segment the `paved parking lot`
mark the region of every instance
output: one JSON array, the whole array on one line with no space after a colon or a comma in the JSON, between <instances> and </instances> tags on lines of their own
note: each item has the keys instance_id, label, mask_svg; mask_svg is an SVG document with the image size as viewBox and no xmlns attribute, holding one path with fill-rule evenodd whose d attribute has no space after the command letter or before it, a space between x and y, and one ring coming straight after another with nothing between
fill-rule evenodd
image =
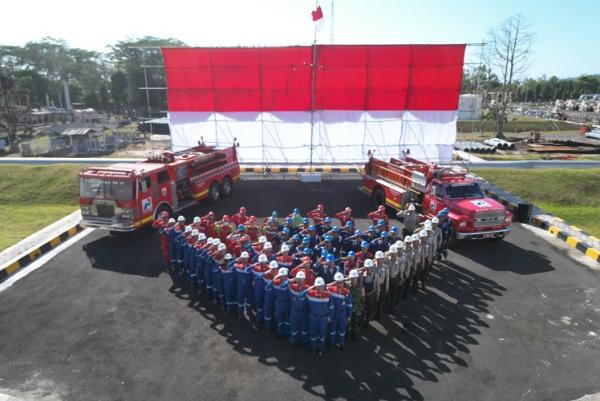
<instances>
[{"instance_id":1,"label":"paved parking lot","mask_svg":"<svg viewBox=\"0 0 600 401\"><path fill-rule=\"evenodd\" d=\"M365 332L343 352L331 350L325 358L314 357L244 321L228 317L201 298L192 297L161 270L157 236L149 229L126 236L112 237L101 231L94 232L0 294L0 393L46 400L360 400L569 400L600 391L600 307L599 274L573 261L562 251L517 224L506 241L465 243L450 254L449 262L435 269L428 289L402 305L402 309ZM330 213L351 205L356 216L365 215L372 205L358 189L358 180L338 180L306 185L293 181L243 181L231 196L213 207L218 213L231 212L244 204L250 212L263 217L276 208L282 215L297 206L305 211L322 201ZM208 212L210 205L203 204L187 213L188 217Z\"/></svg>"}]
</instances>

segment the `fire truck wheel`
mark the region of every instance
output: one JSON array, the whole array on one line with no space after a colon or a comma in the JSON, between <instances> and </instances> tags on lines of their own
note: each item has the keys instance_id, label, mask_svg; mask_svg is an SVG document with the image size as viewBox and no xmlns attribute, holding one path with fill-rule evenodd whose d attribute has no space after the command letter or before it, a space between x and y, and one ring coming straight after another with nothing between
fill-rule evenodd
<instances>
[{"instance_id":1,"label":"fire truck wheel","mask_svg":"<svg viewBox=\"0 0 600 401\"><path fill-rule=\"evenodd\" d=\"M381 205L385 206L385 194L383 190L379 189L378 189L373 192L372 198L375 205L377 207Z\"/></svg>"},{"instance_id":2,"label":"fire truck wheel","mask_svg":"<svg viewBox=\"0 0 600 401\"><path fill-rule=\"evenodd\" d=\"M226 197L231 193L233 184L232 185L232 181L229 177L225 177L221 185L221 195L224 197Z\"/></svg>"},{"instance_id":3,"label":"fire truck wheel","mask_svg":"<svg viewBox=\"0 0 600 401\"><path fill-rule=\"evenodd\" d=\"M221 190L220 186L217 182L213 182L210 186L209 191L209 201L212 202L216 202L219 198L221 194Z\"/></svg>"}]
</instances>

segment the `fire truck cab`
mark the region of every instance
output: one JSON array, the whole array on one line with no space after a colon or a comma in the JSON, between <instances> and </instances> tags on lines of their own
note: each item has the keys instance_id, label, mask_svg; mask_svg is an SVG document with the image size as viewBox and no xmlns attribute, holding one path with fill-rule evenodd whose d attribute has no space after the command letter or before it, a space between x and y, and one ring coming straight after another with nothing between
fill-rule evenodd
<instances>
[{"instance_id":1,"label":"fire truck cab","mask_svg":"<svg viewBox=\"0 0 600 401\"><path fill-rule=\"evenodd\" d=\"M206 198L214 202L220 197L229 195L240 178L240 169L237 159L235 146L223 149L201 145L179 152L164 152L159 155L137 163L118 163L108 167L90 167L80 173L80 204L83 226L119 231L132 231L151 223L163 210L173 214Z\"/></svg>"},{"instance_id":2,"label":"fire truck cab","mask_svg":"<svg viewBox=\"0 0 600 401\"><path fill-rule=\"evenodd\" d=\"M466 171L441 166L408 157L401 160L393 158L388 162L376 159L370 154L369 161L365 167L361 190L371 196L374 202L379 205L386 205L396 210L404 210L408 203L415 203L425 217L431 218L444 208L448 208L452 219L457 239L501 239L511 231L512 213L501 204L493 199L486 197L477 180L469 177Z\"/></svg>"}]
</instances>

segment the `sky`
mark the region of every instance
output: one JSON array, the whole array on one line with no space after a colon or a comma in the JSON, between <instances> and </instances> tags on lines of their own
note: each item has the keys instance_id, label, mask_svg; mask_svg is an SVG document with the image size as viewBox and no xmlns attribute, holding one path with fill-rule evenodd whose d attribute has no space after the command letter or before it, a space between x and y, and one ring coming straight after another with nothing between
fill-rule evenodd
<instances>
[{"instance_id":1,"label":"sky","mask_svg":"<svg viewBox=\"0 0 600 401\"><path fill-rule=\"evenodd\" d=\"M133 38L149 35L159 37L173 37L195 46L239 46L306 45L314 40L314 31L310 13L316 6L316 0L168 0L107 0L83 3L66 0L41 1L22 0L9 2L3 5L4 15L27 16L27 22L20 18L4 18L0 27L0 45L20 45L49 36L66 40L70 46L102 51L109 45L125 38ZM600 44L597 33L597 23L600 12L600 0L479 0L475 1L453 0L333 0L333 19L331 10L332 0L318 0L325 14L324 29L316 35L318 43L352 44L399 43L477 43L482 41L488 32L512 14L521 13L529 19L536 34L532 64L525 76L530 77L548 76L571 77L592 73L600 73ZM479 63L477 47L468 47L465 62Z\"/></svg>"}]
</instances>

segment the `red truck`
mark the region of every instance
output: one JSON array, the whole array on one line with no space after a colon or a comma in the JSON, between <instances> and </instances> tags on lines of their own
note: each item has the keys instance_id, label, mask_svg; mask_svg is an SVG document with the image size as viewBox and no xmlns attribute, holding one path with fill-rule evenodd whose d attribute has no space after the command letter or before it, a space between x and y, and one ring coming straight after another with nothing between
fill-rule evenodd
<instances>
[{"instance_id":1,"label":"red truck","mask_svg":"<svg viewBox=\"0 0 600 401\"><path fill-rule=\"evenodd\" d=\"M163 211L173 214L206 198L214 202L220 197L229 196L235 183L240 181L240 168L238 163L235 145L224 149L199 144L199 145L180 152L165 151L159 155L137 163L118 163L108 167L90 167L80 173L80 205L83 226L119 231L132 231L149 224Z\"/></svg>"},{"instance_id":2,"label":"red truck","mask_svg":"<svg viewBox=\"0 0 600 401\"><path fill-rule=\"evenodd\" d=\"M376 205L386 205L396 210L403 210L408 203L414 203L421 206L421 213L429 219L446 207L450 210L449 215L453 222L457 239L502 239L510 232L513 215L501 204L490 198L486 197L477 180L469 177L465 171L428 163L408 157L402 160L391 158L389 162L377 159L369 151L369 160L366 164L361 190L371 196Z\"/></svg>"}]
</instances>

